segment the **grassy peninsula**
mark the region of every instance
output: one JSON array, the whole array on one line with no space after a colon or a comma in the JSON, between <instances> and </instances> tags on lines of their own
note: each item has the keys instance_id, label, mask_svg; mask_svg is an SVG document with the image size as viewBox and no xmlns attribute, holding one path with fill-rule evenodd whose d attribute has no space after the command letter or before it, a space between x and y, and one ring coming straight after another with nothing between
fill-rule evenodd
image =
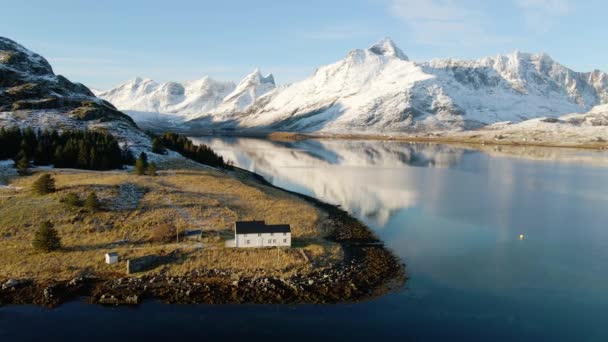
<instances>
[{"instance_id":1,"label":"grassy peninsula","mask_svg":"<svg viewBox=\"0 0 608 342\"><path fill-rule=\"evenodd\" d=\"M237 168L229 171L210 168L180 158L162 164L156 176L142 176L126 171L89 171L69 169L51 169L37 170L29 176L9 178L8 186L0 188L0 249L3 253L0 263L0 283L7 285L0 292L0 304L32 302L47 305L55 305L74 297L84 296L94 303L112 304L137 303L146 298L156 298L171 302L261 302L333 302L357 300L385 290L389 287L404 280L403 265L380 245L369 229L337 208L271 186L258 176ZM255 220L288 224L292 226L293 246L289 248L238 249L225 247L224 242L233 236L232 225L235 220ZM46 254L32 248L31 242L37 228L45 221L52 222L61 239L62 248ZM43 174L49 174L55 179L56 191L45 195L33 193L31 184ZM155 257L153 265L141 273L127 274L125 260L142 257ZM100 207L94 210L68 203L67 197L83 199L93 192L98 199ZM183 231L203 229L202 240L184 240ZM104 264L104 254L117 251L122 261L112 265Z\"/></svg>"}]
</instances>

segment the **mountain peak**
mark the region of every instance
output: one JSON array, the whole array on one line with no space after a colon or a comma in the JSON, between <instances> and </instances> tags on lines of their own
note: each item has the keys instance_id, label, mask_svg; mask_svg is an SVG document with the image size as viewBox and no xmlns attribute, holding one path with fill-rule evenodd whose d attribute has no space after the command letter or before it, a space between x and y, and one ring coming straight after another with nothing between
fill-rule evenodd
<instances>
[{"instance_id":1,"label":"mountain peak","mask_svg":"<svg viewBox=\"0 0 608 342\"><path fill-rule=\"evenodd\" d=\"M54 75L52 68L45 58L31 51L10 39L4 37L0 37L0 65L5 65L13 69L38 75Z\"/></svg>"},{"instance_id":2,"label":"mountain peak","mask_svg":"<svg viewBox=\"0 0 608 342\"><path fill-rule=\"evenodd\" d=\"M263 76L259 68L255 68L253 72L246 76L241 83L248 83L252 81L257 84L270 84L274 86L275 82L273 74L268 74L265 76Z\"/></svg>"},{"instance_id":3,"label":"mountain peak","mask_svg":"<svg viewBox=\"0 0 608 342\"><path fill-rule=\"evenodd\" d=\"M388 37L381 40L375 44L371 46L368 50L373 53L379 55L389 56L398 58L403 60L408 61L409 59L401 49L397 47L395 43Z\"/></svg>"}]
</instances>

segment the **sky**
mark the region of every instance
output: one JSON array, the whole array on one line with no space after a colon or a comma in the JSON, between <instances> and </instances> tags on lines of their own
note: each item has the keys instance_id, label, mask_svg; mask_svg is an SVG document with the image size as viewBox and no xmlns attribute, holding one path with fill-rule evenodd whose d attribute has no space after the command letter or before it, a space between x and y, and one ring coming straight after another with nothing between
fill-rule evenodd
<instances>
[{"instance_id":1,"label":"sky","mask_svg":"<svg viewBox=\"0 0 608 342\"><path fill-rule=\"evenodd\" d=\"M238 81L258 66L263 73L272 73L279 84L286 84L310 76L315 68L341 59L352 49L368 47L384 37L390 37L414 61L451 57L465 59L472 59L520 50L526 52L545 52L564 65L577 71L608 70L608 47L606 43L608 2L597 0L485 0L325 0L185 1L125 0L83 1L55 0L51 1L1 0L2 16L0 23L0 35L14 40L47 58L57 73L93 88L106 89L138 76L163 81L180 81L197 79L207 75L220 80Z\"/></svg>"}]
</instances>

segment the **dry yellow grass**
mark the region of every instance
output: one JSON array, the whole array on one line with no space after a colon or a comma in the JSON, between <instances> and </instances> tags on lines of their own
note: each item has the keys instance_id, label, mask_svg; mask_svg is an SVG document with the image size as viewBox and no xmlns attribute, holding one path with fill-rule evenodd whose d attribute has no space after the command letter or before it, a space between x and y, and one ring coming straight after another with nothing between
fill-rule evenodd
<instances>
[{"instance_id":1,"label":"dry yellow grass","mask_svg":"<svg viewBox=\"0 0 608 342\"><path fill-rule=\"evenodd\" d=\"M22 190L0 189L0 278L68 279L84 273L101 275L124 274L126 264L106 265L103 261L104 253L116 250L123 259L149 255L176 255L175 260L153 270L177 275L199 268L216 268L231 269L246 273L257 269L284 274L311 270L313 266L329 265L340 260L343 256L340 246L323 239L323 216L316 208L296 197L276 189L256 184L244 178L239 179L211 169L189 169L161 171L158 177L144 177L117 171L102 172L65 170L50 171L56 180L57 192L46 196L36 196L28 189L39 174L27 177L14 178L10 184ZM161 244L149 241L153 228L160 224L173 224L181 231L188 229L201 229L212 232L214 236L231 237L234 220L260 219L272 223L290 223L296 247L287 250L267 249L244 250L223 248L223 242L207 243L188 242ZM34 251L30 244L34 232L43 220L51 220L59 231L64 247L62 251L45 254ZM83 199L91 190L96 192L105 210L93 213L61 203L61 199L71 192L76 193Z\"/></svg>"}]
</instances>

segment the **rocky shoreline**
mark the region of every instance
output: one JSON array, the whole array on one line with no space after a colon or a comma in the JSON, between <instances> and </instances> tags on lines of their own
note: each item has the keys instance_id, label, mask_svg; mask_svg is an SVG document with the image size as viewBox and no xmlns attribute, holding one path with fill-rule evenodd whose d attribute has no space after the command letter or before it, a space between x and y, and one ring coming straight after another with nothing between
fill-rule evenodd
<instances>
[{"instance_id":1,"label":"rocky shoreline","mask_svg":"<svg viewBox=\"0 0 608 342\"><path fill-rule=\"evenodd\" d=\"M324 203L308 196L292 193L302 198L326 213L333 232L328 239L341 244L345 255L344 260L333 267L320 269L305 275L298 275L282 278L267 273L262 269L249 276L239 276L230 270L208 269L196 270L178 277L153 274L136 277L125 277L117 274L115 278L107 279L81 277L63 282L39 282L27 280L3 279L0 291L0 305L23 304L34 304L53 307L70 300L84 297L90 303L106 305L135 305L149 299L160 300L167 303L200 304L248 303L265 304L331 303L359 301L381 295L402 286L406 282L405 265L376 238L369 228L338 207ZM261 177L243 170L238 170L241 174L254 181L273 187Z\"/></svg>"}]
</instances>

